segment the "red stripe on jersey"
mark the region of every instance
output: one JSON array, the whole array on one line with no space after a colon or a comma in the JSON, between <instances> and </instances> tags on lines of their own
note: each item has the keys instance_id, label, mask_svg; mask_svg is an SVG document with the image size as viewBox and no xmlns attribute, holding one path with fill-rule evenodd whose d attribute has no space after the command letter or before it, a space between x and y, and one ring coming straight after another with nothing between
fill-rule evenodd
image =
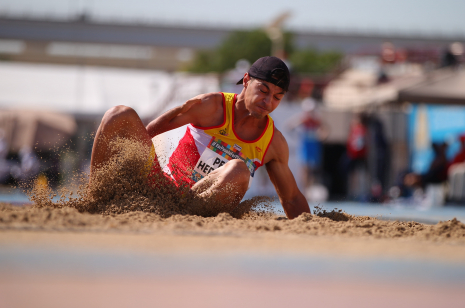
<instances>
[{"instance_id":1,"label":"red stripe on jersey","mask_svg":"<svg viewBox=\"0 0 465 308\"><path fill-rule=\"evenodd\" d=\"M171 156L169 160L168 166L174 179L179 183L183 182L188 183L191 188L195 183L191 178L192 172L193 169L200 158L194 139L188 127L184 136L179 142L177 147Z\"/></svg>"}]
</instances>

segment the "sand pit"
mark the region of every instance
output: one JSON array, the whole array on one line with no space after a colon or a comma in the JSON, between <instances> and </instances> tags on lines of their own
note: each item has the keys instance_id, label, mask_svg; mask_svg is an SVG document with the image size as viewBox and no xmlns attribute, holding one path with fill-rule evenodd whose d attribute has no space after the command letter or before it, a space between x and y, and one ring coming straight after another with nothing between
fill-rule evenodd
<instances>
[{"instance_id":1,"label":"sand pit","mask_svg":"<svg viewBox=\"0 0 465 308\"><path fill-rule=\"evenodd\" d=\"M183 215L177 214L167 217L163 217L157 214L136 211L120 214L100 214L80 213L77 209L69 207L58 208L46 207L41 208L12 206L7 204L0 204L0 229L5 230L68 231L81 231L104 232L112 231L138 233L151 233L168 232L180 234L221 235L247 236L256 234L265 235L277 234L286 235L319 236L335 236L348 238L401 239L407 239L436 242L450 242L465 245L465 224L455 219L439 223L435 225L427 225L416 222L387 221L369 217L354 216L346 213L335 211L316 211L316 214L304 214L293 220L270 213L258 213L252 212L245 214L240 218L235 218L227 213L221 213L213 217L205 217L194 215Z\"/></svg>"},{"instance_id":2,"label":"sand pit","mask_svg":"<svg viewBox=\"0 0 465 308\"><path fill-rule=\"evenodd\" d=\"M307 306L311 303L318 306L337 306L343 302L345 307L371 307L375 301L379 307L408 306L436 307L440 305L456 306L463 302L463 278L465 274L465 224L455 219L431 225L414 222L386 221L371 217L351 215L338 210L326 211L312 206L313 214L303 214L294 220L269 212L268 198L255 198L234 209L223 208L215 202L188 197L180 198L178 192L162 185L150 190L144 183L145 177L139 172L145 162L136 155L114 162L113 172L104 173L91 181L92 187L84 185L72 196L64 190L64 197L56 201L55 194L45 186L36 185L31 191L32 206L14 206L0 202L0 297L7 306L18 307L34 306L41 307L101 307L103 303L117 307L125 307L136 302L144 307L163 306L172 307Z\"/></svg>"},{"instance_id":3,"label":"sand pit","mask_svg":"<svg viewBox=\"0 0 465 308\"><path fill-rule=\"evenodd\" d=\"M249 249L254 250L258 242L265 243L264 239L280 242L293 238L294 247L299 247L299 243L317 242L331 250L333 240L340 244L349 241L361 241L356 244L361 256L374 247L381 246L377 242L393 246L403 242L411 243L404 248L412 247L408 253L423 254L425 250L418 247L428 247L428 254L441 258L441 254L446 258L465 260L465 225L456 219L440 222L434 225L428 225L415 222L387 221L365 216L356 216L336 210L329 211L314 207L313 214L305 213L292 220L269 211L269 198L256 198L245 201L235 208L224 207L216 201L201 199L189 193L188 188L166 185L164 177L152 179L147 185L147 162L148 150L129 140L116 140L114 146L116 153L110 162L93 174L90 187L85 177L79 190L73 195L63 190L63 197L57 201L53 201L56 194L47 187L36 184L29 191L31 199L35 204L31 207L19 207L0 203L0 228L3 240L8 242L9 234L14 237L15 232L21 232L23 237L34 232L110 234L115 235L130 234L134 236L151 235L158 237L172 236L192 238L197 237L208 243L212 237L226 241L232 238L251 239ZM376 251L385 253L386 249L381 247Z\"/></svg>"}]
</instances>

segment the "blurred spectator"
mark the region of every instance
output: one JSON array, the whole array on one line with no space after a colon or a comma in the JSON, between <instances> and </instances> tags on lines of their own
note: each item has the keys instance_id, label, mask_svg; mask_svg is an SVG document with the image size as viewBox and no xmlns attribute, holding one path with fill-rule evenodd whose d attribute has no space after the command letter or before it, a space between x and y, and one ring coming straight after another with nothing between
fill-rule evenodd
<instances>
[{"instance_id":1,"label":"blurred spectator","mask_svg":"<svg viewBox=\"0 0 465 308\"><path fill-rule=\"evenodd\" d=\"M441 66L444 67L456 67L458 63L458 60L456 56L451 52L449 48L448 48L444 50L442 57Z\"/></svg>"},{"instance_id":2,"label":"blurred spectator","mask_svg":"<svg viewBox=\"0 0 465 308\"><path fill-rule=\"evenodd\" d=\"M365 163L367 154L367 142L366 138L367 134L367 126L366 128L367 120L367 116L364 114L356 114L352 119L351 125L349 129L349 133L347 143L347 154L353 165L354 164L359 162L361 163Z\"/></svg>"},{"instance_id":3,"label":"blurred spectator","mask_svg":"<svg viewBox=\"0 0 465 308\"><path fill-rule=\"evenodd\" d=\"M367 115L360 113L353 116L349 130L349 133L346 148L347 146L347 151L342 163L343 175L346 180L346 184L349 196L359 200L365 200L368 192L367 185L367 155L368 151L367 146Z\"/></svg>"},{"instance_id":4,"label":"blurred spectator","mask_svg":"<svg viewBox=\"0 0 465 308\"><path fill-rule=\"evenodd\" d=\"M385 187L386 185L386 174L389 167L389 146L384 131L383 123L381 121L377 116L373 114L366 118L367 128L368 168L371 180L370 187L371 197L372 201L382 201Z\"/></svg>"},{"instance_id":5,"label":"blurred spectator","mask_svg":"<svg viewBox=\"0 0 465 308\"><path fill-rule=\"evenodd\" d=\"M456 43L452 43L449 47L444 50L443 55L441 61L441 67L451 67L456 68L460 63L459 57L463 54L463 45L458 42L454 42Z\"/></svg>"},{"instance_id":6,"label":"blurred spectator","mask_svg":"<svg viewBox=\"0 0 465 308\"><path fill-rule=\"evenodd\" d=\"M465 188L464 184L465 174L465 133L461 135L460 134L459 139L461 144L461 148L451 162L448 169L449 191L449 197L451 201L458 202L463 205L465 200Z\"/></svg>"},{"instance_id":7,"label":"blurred spectator","mask_svg":"<svg viewBox=\"0 0 465 308\"><path fill-rule=\"evenodd\" d=\"M427 172L423 174L409 173L405 176L403 181L406 186L411 187L415 186L424 187L429 184L440 184L447 181L447 171L449 166L446 155L447 143L433 143L432 145L434 153L434 158Z\"/></svg>"},{"instance_id":8,"label":"blurred spectator","mask_svg":"<svg viewBox=\"0 0 465 308\"><path fill-rule=\"evenodd\" d=\"M459 136L459 140L461 144L461 147L459 151L450 163L449 170L452 165L461 163L465 162L465 133Z\"/></svg>"},{"instance_id":9,"label":"blurred spectator","mask_svg":"<svg viewBox=\"0 0 465 308\"><path fill-rule=\"evenodd\" d=\"M387 64L391 64L395 62L396 60L396 53L394 45L390 42L386 42L382 44L381 49L381 55L382 63Z\"/></svg>"},{"instance_id":10,"label":"blurred spectator","mask_svg":"<svg viewBox=\"0 0 465 308\"><path fill-rule=\"evenodd\" d=\"M318 107L318 103L313 99L308 97L301 102L302 113L296 118L292 118L287 125L288 128L293 129L298 129L300 134L300 143L299 156L303 169L303 175L302 182L307 190L315 183L320 181L319 177L321 170L322 148L321 141L325 140L329 133L328 127L322 122Z\"/></svg>"},{"instance_id":11,"label":"blurred spectator","mask_svg":"<svg viewBox=\"0 0 465 308\"><path fill-rule=\"evenodd\" d=\"M299 99L311 97L314 89L314 83L311 79L307 78L303 78L300 83L300 85L298 93L298 97Z\"/></svg>"},{"instance_id":12,"label":"blurred spectator","mask_svg":"<svg viewBox=\"0 0 465 308\"><path fill-rule=\"evenodd\" d=\"M39 174L40 170L40 162L38 158L35 154L30 147L22 147L19 153L19 157L20 163L19 165L14 165L11 169L11 174L16 180L20 182L29 180L35 177Z\"/></svg>"},{"instance_id":13,"label":"blurred spectator","mask_svg":"<svg viewBox=\"0 0 465 308\"><path fill-rule=\"evenodd\" d=\"M382 67L381 67L378 73L377 80L377 84L383 84L389 82L390 80L384 68Z\"/></svg>"},{"instance_id":14,"label":"blurred spectator","mask_svg":"<svg viewBox=\"0 0 465 308\"><path fill-rule=\"evenodd\" d=\"M8 154L9 148L8 144L6 140L5 131L2 129L0 129L0 183L4 183L9 178L10 174L10 163L6 158Z\"/></svg>"},{"instance_id":15,"label":"blurred spectator","mask_svg":"<svg viewBox=\"0 0 465 308\"><path fill-rule=\"evenodd\" d=\"M422 174L410 173L406 174L403 181L404 185L411 188L415 188L414 197L418 191L423 191L420 204L425 207L442 206L445 201L445 193L443 183L447 181L448 162L446 157L447 143L433 143L432 145L434 152L434 158L427 172Z\"/></svg>"}]
</instances>

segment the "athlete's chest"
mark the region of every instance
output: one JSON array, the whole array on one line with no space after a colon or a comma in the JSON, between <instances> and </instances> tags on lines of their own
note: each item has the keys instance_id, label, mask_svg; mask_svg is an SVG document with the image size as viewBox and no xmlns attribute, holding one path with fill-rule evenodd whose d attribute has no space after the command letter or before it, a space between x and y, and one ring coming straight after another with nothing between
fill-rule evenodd
<instances>
[{"instance_id":1,"label":"athlete's chest","mask_svg":"<svg viewBox=\"0 0 465 308\"><path fill-rule=\"evenodd\" d=\"M232 129L237 137L242 140L252 142L260 138L263 134L266 128L267 124L267 120L264 120L264 123L259 123L257 126L257 123L235 121L230 124L233 126Z\"/></svg>"}]
</instances>

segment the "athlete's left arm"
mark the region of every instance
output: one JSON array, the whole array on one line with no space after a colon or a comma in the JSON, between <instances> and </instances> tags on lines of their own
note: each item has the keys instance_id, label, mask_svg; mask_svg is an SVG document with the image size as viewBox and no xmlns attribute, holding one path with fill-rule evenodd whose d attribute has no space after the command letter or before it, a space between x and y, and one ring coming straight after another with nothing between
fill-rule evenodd
<instances>
[{"instance_id":1,"label":"athlete's left arm","mask_svg":"<svg viewBox=\"0 0 465 308\"><path fill-rule=\"evenodd\" d=\"M298 188L294 177L288 165L289 155L289 149L286 141L282 134L277 130L276 130L271 144L267 154L269 160L266 164L266 168L269 176L277 192L281 203L288 218L292 219L303 213L310 213L310 209L306 199Z\"/></svg>"}]
</instances>

